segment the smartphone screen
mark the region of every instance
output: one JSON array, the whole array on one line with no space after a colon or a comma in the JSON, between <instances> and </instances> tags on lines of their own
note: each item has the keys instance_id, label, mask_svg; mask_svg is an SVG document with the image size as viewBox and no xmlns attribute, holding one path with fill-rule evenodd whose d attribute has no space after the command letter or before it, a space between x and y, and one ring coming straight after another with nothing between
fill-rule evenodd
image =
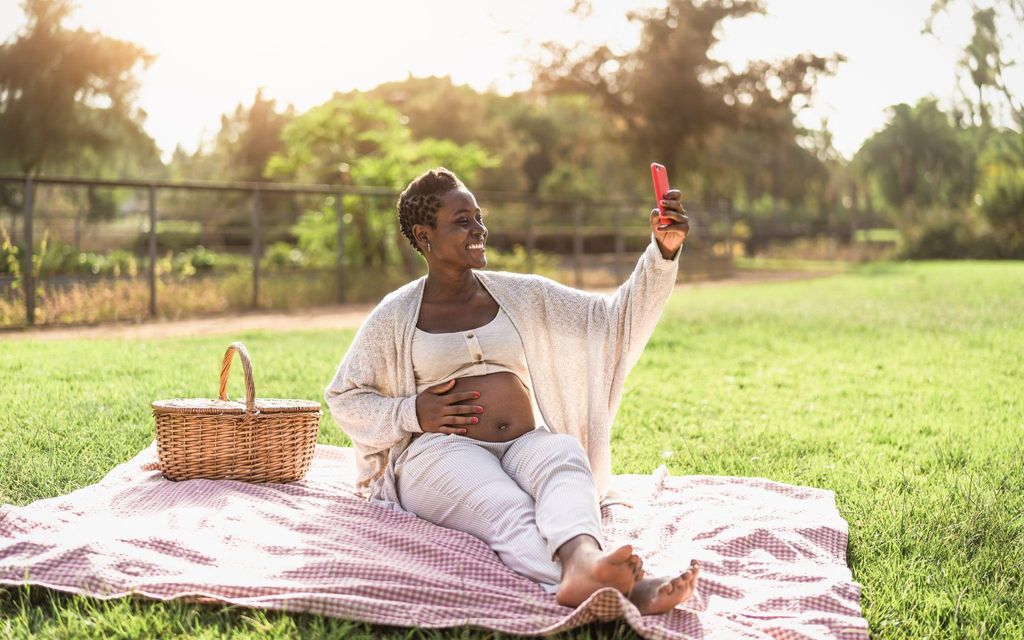
<instances>
[{"instance_id":1,"label":"smartphone screen","mask_svg":"<svg viewBox=\"0 0 1024 640\"><path fill-rule=\"evenodd\" d=\"M656 163L651 163L651 170L656 202L658 203L658 208L661 214L660 221L661 224L667 224L672 221L664 216L664 209L659 202L663 199L665 193L669 190L669 183L666 169L663 165Z\"/></svg>"}]
</instances>

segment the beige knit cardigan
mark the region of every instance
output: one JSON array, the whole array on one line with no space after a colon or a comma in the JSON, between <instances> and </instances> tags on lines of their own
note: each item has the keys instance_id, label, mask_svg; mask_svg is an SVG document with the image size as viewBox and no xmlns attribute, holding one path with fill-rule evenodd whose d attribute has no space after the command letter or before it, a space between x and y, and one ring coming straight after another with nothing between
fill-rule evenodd
<instances>
[{"instance_id":1,"label":"beige knit cardigan","mask_svg":"<svg viewBox=\"0 0 1024 640\"><path fill-rule=\"evenodd\" d=\"M538 407L549 429L578 437L587 453L600 496L605 497L611 473L610 428L621 398L625 376L638 359L675 284L680 251L672 260L663 258L653 238L627 281L612 296L576 290L539 276L475 270L476 277L510 318L521 337ZM391 456L397 456L408 444L413 434L421 432L415 411L416 389L412 361L412 343L425 281L424 276L388 294L363 322L324 395L335 421L351 439L357 456L357 486L373 499L375 483L382 478Z\"/></svg>"}]
</instances>

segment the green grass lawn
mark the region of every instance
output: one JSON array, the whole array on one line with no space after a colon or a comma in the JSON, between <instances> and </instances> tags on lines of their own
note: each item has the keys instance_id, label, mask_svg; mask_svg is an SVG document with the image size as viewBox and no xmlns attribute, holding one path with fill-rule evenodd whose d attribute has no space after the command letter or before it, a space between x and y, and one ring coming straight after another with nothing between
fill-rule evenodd
<instances>
[{"instance_id":1,"label":"green grass lawn","mask_svg":"<svg viewBox=\"0 0 1024 640\"><path fill-rule=\"evenodd\" d=\"M677 291L639 364L628 379L613 441L615 473L647 473L663 462L675 473L753 476L832 489L852 532L848 557L855 579L863 585L863 610L876 637L901 638L1024 637L1024 263L927 263L862 266L840 276L800 282ZM220 336L140 341L0 341L0 502L24 504L90 484L149 444L154 434L148 403L157 398L215 395L220 357L230 337ZM405 632L316 617L128 600L101 602L33 589L0 590L0 636L105 637L250 637L410 635ZM240 334L253 356L259 395L318 399L352 336L352 331ZM339 430L325 417L320 440L330 444L347 444ZM620 625L586 628L576 636L628 635ZM456 636L483 637L484 633L461 630ZM232 394L240 394L241 383L235 379Z\"/></svg>"}]
</instances>

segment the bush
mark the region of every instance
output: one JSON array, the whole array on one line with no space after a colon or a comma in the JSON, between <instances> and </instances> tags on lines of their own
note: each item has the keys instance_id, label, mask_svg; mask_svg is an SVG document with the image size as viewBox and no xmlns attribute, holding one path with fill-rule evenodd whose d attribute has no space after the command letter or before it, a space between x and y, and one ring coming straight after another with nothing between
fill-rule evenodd
<instances>
[{"instance_id":1,"label":"bush","mask_svg":"<svg viewBox=\"0 0 1024 640\"><path fill-rule=\"evenodd\" d=\"M274 243L267 248L261 261L261 266L270 271L278 271L300 269L310 265L310 260L300 248L286 242L280 241Z\"/></svg>"},{"instance_id":2,"label":"bush","mask_svg":"<svg viewBox=\"0 0 1024 640\"><path fill-rule=\"evenodd\" d=\"M977 226L966 218L956 218L931 223L912 236L905 239L902 256L911 259L998 259L1004 257L1004 252L993 234L979 231Z\"/></svg>"},{"instance_id":3,"label":"bush","mask_svg":"<svg viewBox=\"0 0 1024 640\"><path fill-rule=\"evenodd\" d=\"M515 245L511 251L501 252L489 248L487 252L488 270L497 271L505 271L523 273L532 273L552 278L556 278L559 274L558 261L550 255L535 251L533 255L533 268L529 269L530 263L526 249L521 245Z\"/></svg>"},{"instance_id":4,"label":"bush","mask_svg":"<svg viewBox=\"0 0 1024 640\"><path fill-rule=\"evenodd\" d=\"M1000 165L988 168L979 191L980 201L980 210L996 233L1005 257L1024 257L1024 167Z\"/></svg>"},{"instance_id":5,"label":"bush","mask_svg":"<svg viewBox=\"0 0 1024 640\"><path fill-rule=\"evenodd\" d=\"M201 226L199 222L183 220L158 221L156 231L158 253L172 252L176 253L186 251L198 245L201 239ZM137 236L133 246L135 252L141 254L148 252L149 242L149 232L141 232Z\"/></svg>"},{"instance_id":6,"label":"bush","mask_svg":"<svg viewBox=\"0 0 1024 640\"><path fill-rule=\"evenodd\" d=\"M245 256L208 250L204 246L200 245L189 250L173 256L167 270L165 260L165 270L184 278L196 275L206 274L216 271L237 271L251 264L251 259Z\"/></svg>"},{"instance_id":7,"label":"bush","mask_svg":"<svg viewBox=\"0 0 1024 640\"><path fill-rule=\"evenodd\" d=\"M0 226L0 275L12 275L16 277L20 275L20 266L19 247L14 245L6 228Z\"/></svg>"},{"instance_id":8,"label":"bush","mask_svg":"<svg viewBox=\"0 0 1024 640\"><path fill-rule=\"evenodd\" d=\"M74 272L81 275L126 276L135 277L138 273L138 260L132 253L122 250L114 250L107 254L85 253L77 254Z\"/></svg>"}]
</instances>

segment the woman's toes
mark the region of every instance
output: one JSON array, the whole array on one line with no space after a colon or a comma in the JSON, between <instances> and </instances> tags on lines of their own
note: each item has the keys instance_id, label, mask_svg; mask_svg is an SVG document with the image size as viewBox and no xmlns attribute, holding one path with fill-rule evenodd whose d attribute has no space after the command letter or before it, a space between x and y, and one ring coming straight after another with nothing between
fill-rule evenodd
<instances>
[{"instance_id":1,"label":"woman's toes","mask_svg":"<svg viewBox=\"0 0 1024 640\"><path fill-rule=\"evenodd\" d=\"M628 562L634 554L631 545L626 544L611 552L608 557L613 562L619 563L624 562Z\"/></svg>"},{"instance_id":2,"label":"woman's toes","mask_svg":"<svg viewBox=\"0 0 1024 640\"><path fill-rule=\"evenodd\" d=\"M636 555L632 555L629 563L633 571L634 580L639 580L643 577L644 573L643 566L643 562L641 558Z\"/></svg>"},{"instance_id":3,"label":"woman's toes","mask_svg":"<svg viewBox=\"0 0 1024 640\"><path fill-rule=\"evenodd\" d=\"M692 584L692 576L689 571L687 571L672 579L665 582L659 589L659 593L666 596L669 596L680 590L685 590L688 585Z\"/></svg>"}]
</instances>

